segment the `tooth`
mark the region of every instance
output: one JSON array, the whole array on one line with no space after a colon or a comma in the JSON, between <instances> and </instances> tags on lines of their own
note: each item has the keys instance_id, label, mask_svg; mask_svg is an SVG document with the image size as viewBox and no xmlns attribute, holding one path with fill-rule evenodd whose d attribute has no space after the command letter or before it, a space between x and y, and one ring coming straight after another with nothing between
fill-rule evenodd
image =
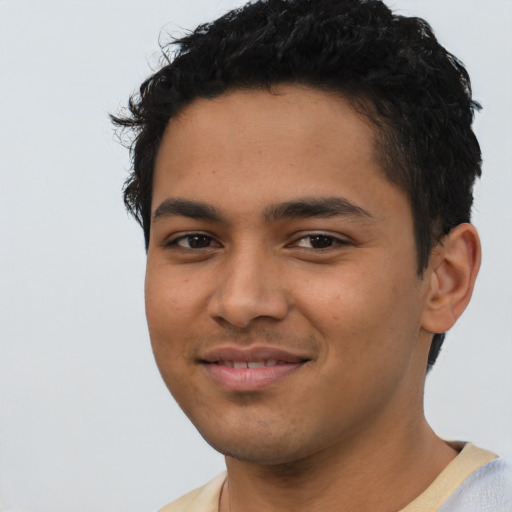
<instances>
[{"instance_id":1,"label":"tooth","mask_svg":"<svg viewBox=\"0 0 512 512\"><path fill-rule=\"evenodd\" d=\"M265 366L265 365L263 361L257 361L252 362L248 362L247 364L248 368L260 368Z\"/></svg>"},{"instance_id":2,"label":"tooth","mask_svg":"<svg viewBox=\"0 0 512 512\"><path fill-rule=\"evenodd\" d=\"M219 363L218 363L220 366L233 367L233 362L231 361L219 361Z\"/></svg>"},{"instance_id":3,"label":"tooth","mask_svg":"<svg viewBox=\"0 0 512 512\"><path fill-rule=\"evenodd\" d=\"M278 361L276 360L270 359L265 361L265 366L273 366L277 365Z\"/></svg>"},{"instance_id":4,"label":"tooth","mask_svg":"<svg viewBox=\"0 0 512 512\"><path fill-rule=\"evenodd\" d=\"M246 362L234 362L233 365L234 368L237 369L243 369L248 367Z\"/></svg>"}]
</instances>

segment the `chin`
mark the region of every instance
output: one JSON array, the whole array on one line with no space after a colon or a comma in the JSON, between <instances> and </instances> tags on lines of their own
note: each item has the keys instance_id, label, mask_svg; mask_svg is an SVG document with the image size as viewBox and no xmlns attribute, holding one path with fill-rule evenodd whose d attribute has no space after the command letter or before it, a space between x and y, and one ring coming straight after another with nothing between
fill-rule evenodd
<instances>
[{"instance_id":1,"label":"chin","mask_svg":"<svg viewBox=\"0 0 512 512\"><path fill-rule=\"evenodd\" d=\"M293 463L306 458L314 452L314 448L308 449L307 444L289 432L280 434L270 428L267 432L245 430L243 434L239 432L231 432L226 428L223 436L219 436L219 430L213 436L200 432L204 439L217 451L225 456L239 461L256 464L273 466Z\"/></svg>"}]
</instances>

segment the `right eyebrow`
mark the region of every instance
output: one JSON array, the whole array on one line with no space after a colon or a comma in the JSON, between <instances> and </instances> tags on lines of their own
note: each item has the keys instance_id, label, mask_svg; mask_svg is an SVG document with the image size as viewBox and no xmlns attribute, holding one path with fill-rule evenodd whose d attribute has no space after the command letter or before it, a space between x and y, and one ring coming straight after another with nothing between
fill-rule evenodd
<instances>
[{"instance_id":1,"label":"right eyebrow","mask_svg":"<svg viewBox=\"0 0 512 512\"><path fill-rule=\"evenodd\" d=\"M151 220L154 222L161 218L176 216L182 216L195 219L207 220L215 222L222 222L223 218L217 209L211 205L206 203L179 198L168 198L161 203L156 209Z\"/></svg>"}]
</instances>

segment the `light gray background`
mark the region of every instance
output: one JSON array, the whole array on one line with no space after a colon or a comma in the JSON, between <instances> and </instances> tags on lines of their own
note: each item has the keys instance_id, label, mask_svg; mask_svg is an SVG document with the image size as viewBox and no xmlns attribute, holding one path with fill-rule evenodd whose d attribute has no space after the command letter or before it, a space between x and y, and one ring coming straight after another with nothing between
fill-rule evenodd
<instances>
[{"instance_id":1,"label":"light gray background","mask_svg":"<svg viewBox=\"0 0 512 512\"><path fill-rule=\"evenodd\" d=\"M205 444L173 402L160 379L150 350L143 309L144 251L141 231L122 209L121 188L129 162L126 151L115 143L106 113L115 111L150 72L148 62L156 64L159 31L188 27L212 19L241 1L227 0L108 1L0 0L0 313L0 511L15 507L28 512L151 511L213 476L224 468L222 458ZM447 338L446 347L427 384L426 408L433 427L445 438L466 439L512 457L511 363L512 359L512 151L512 64L512 3L507 0L395 0L389 3L405 13L422 15L432 23L441 41L465 62L473 78L475 97L485 105L475 124L484 154L484 176L477 188L474 221L481 232L484 249L483 266L471 307Z\"/></svg>"}]
</instances>

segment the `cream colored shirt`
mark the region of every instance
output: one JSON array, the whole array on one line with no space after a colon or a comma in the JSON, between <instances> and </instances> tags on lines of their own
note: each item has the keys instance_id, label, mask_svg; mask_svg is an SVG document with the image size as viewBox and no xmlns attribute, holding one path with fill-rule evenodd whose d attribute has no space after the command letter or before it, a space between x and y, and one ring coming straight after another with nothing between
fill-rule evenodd
<instances>
[{"instance_id":1,"label":"cream colored shirt","mask_svg":"<svg viewBox=\"0 0 512 512\"><path fill-rule=\"evenodd\" d=\"M432 512L436 511L445 512L512 512L512 465L507 464L505 468L498 468L500 480L494 476L496 463L501 463L502 459L498 459L496 455L490 452L479 448L469 443L451 443L458 449L462 448L458 456L446 467L426 490L408 505L399 512ZM218 507L221 490L226 477L225 472L203 486L194 490L162 508L159 512L218 512ZM501 488L494 494L493 487L497 481ZM499 503L489 504L489 496L497 499ZM470 478L474 474L483 478Z\"/></svg>"}]
</instances>

